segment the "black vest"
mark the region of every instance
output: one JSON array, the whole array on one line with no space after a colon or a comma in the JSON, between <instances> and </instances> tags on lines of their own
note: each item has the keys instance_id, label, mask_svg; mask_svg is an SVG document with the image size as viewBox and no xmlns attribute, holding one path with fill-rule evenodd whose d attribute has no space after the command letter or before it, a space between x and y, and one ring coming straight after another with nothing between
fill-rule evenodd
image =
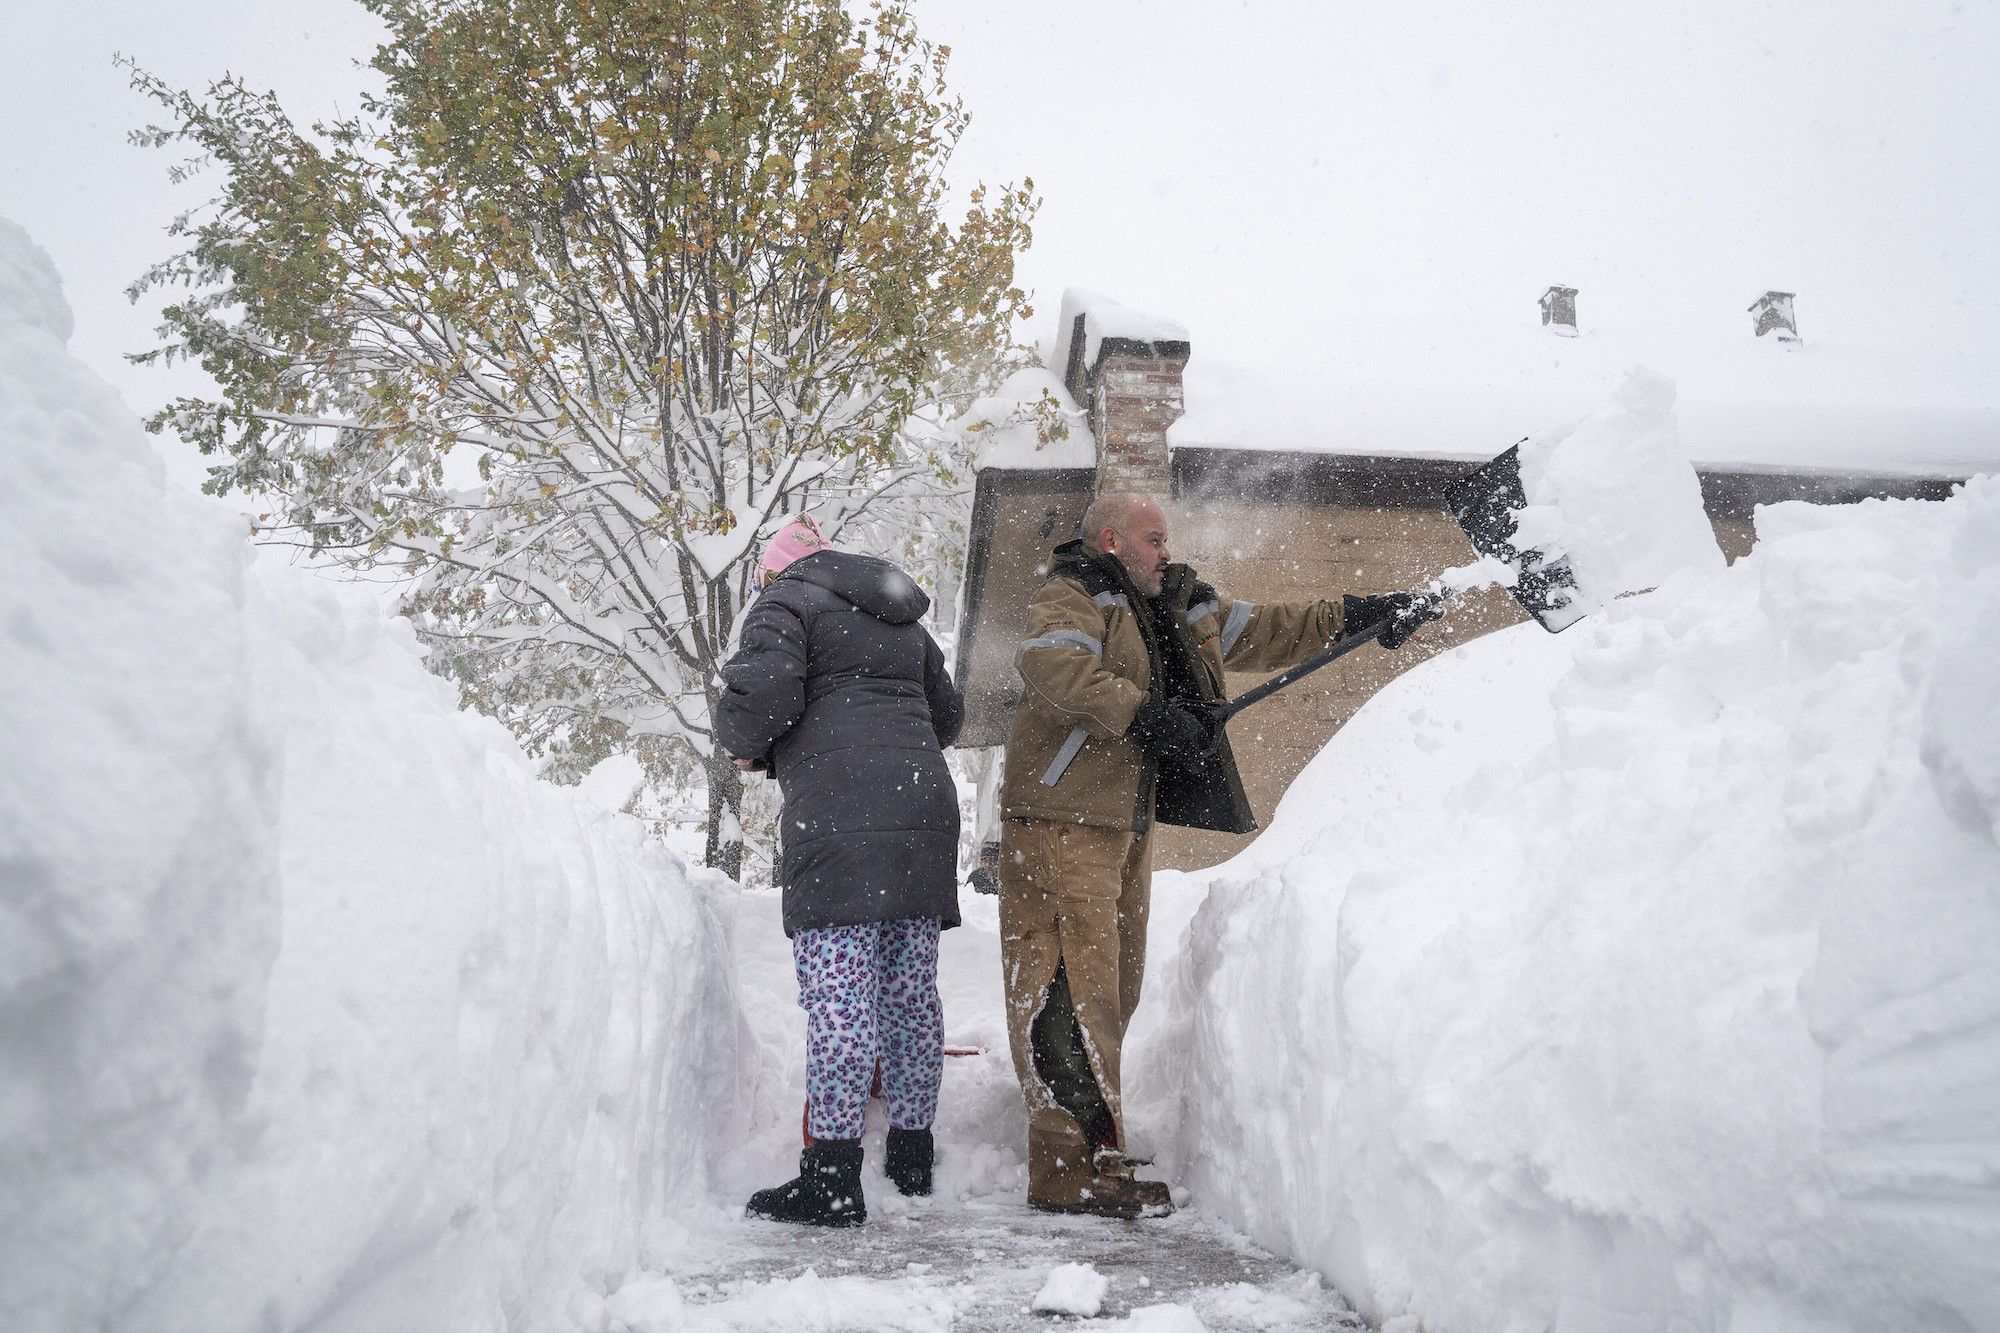
<instances>
[{"instance_id":1,"label":"black vest","mask_svg":"<svg viewBox=\"0 0 2000 1333\"><path fill-rule=\"evenodd\" d=\"M1139 593L1118 558L1091 551L1078 540L1056 547L1050 577L1076 580L1092 598L1108 592L1125 596L1144 638L1154 690L1193 704L1212 704L1225 699L1222 680L1200 653L1187 618L1188 607L1216 598L1213 588L1198 580L1188 565L1170 564L1163 577L1161 594L1151 599ZM1235 834L1253 832L1257 827L1226 734L1212 751L1194 762L1158 764L1147 755L1134 818L1134 829L1144 831L1149 798L1153 817L1158 823Z\"/></svg>"}]
</instances>

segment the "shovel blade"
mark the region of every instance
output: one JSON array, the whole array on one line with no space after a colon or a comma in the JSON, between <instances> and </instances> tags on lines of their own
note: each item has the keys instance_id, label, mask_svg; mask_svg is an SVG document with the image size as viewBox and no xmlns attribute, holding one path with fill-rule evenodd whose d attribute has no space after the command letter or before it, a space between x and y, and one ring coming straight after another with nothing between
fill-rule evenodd
<instances>
[{"instance_id":1,"label":"shovel blade","mask_svg":"<svg viewBox=\"0 0 2000 1333\"><path fill-rule=\"evenodd\" d=\"M1514 567L1518 576L1510 592L1519 605L1549 632L1559 632L1583 618L1587 611L1579 596L1574 574L1565 558L1552 558L1535 548L1521 549L1513 544L1517 528L1516 512L1527 504L1520 472L1519 446L1514 446L1450 486L1446 500L1455 519L1479 554L1499 559Z\"/></svg>"}]
</instances>

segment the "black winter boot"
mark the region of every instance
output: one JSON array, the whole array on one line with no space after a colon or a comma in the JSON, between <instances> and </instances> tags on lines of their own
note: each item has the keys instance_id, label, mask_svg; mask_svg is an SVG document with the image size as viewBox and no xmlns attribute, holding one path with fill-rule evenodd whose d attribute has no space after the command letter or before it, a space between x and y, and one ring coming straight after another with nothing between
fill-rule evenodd
<instances>
[{"instance_id":1,"label":"black winter boot","mask_svg":"<svg viewBox=\"0 0 2000 1333\"><path fill-rule=\"evenodd\" d=\"M887 1134L885 1172L902 1194L908 1196L929 1196L933 1191L934 1140L929 1128L908 1130L891 1128Z\"/></svg>"},{"instance_id":2,"label":"black winter boot","mask_svg":"<svg viewBox=\"0 0 2000 1333\"><path fill-rule=\"evenodd\" d=\"M860 1140L820 1140L802 1151L799 1177L789 1183L754 1193L746 1208L750 1215L783 1222L823 1226L855 1226L867 1221L861 1182L862 1150Z\"/></svg>"}]
</instances>

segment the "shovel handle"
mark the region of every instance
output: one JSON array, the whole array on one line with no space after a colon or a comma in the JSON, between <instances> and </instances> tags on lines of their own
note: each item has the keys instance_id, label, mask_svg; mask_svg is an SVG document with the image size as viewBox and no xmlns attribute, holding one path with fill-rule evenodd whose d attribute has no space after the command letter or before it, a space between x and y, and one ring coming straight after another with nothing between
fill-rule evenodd
<instances>
[{"instance_id":1,"label":"shovel handle","mask_svg":"<svg viewBox=\"0 0 2000 1333\"><path fill-rule=\"evenodd\" d=\"M1369 643L1378 641L1390 628L1391 620L1387 618L1375 622L1335 642L1318 653L1244 693L1217 710L1218 719L1225 722L1250 706L1285 688L1305 676ZM1449 599L1446 595L1432 594L1433 603L1441 603Z\"/></svg>"},{"instance_id":2,"label":"shovel handle","mask_svg":"<svg viewBox=\"0 0 2000 1333\"><path fill-rule=\"evenodd\" d=\"M1313 656L1240 695L1218 710L1219 717L1225 721L1232 718L1243 710L1337 659L1369 643L1376 642L1389 627L1389 621L1384 619L1338 641Z\"/></svg>"}]
</instances>

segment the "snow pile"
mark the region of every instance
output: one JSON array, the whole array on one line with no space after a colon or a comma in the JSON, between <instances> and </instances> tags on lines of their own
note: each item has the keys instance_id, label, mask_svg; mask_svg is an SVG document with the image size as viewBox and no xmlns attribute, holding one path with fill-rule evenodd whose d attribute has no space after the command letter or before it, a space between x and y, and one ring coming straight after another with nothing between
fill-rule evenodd
<instances>
[{"instance_id":1,"label":"snow pile","mask_svg":"<svg viewBox=\"0 0 2000 1333\"><path fill-rule=\"evenodd\" d=\"M2000 746L1993 743L1992 727L1967 726L1967 720L2000 718L2000 670L1996 670L1993 627L2000 624L2000 565L1986 535L1991 526L1990 511L1986 529L1968 523L1952 542L1947 555L1960 585L1956 624L1942 628L1937 661L1923 717L1921 758L1935 783L1942 805L1962 830L2000 845ZM1989 485L1982 486L1979 502L1991 509L1995 502ZM2000 879L1990 885L2000 895Z\"/></svg>"},{"instance_id":2,"label":"snow pile","mask_svg":"<svg viewBox=\"0 0 2000 1333\"><path fill-rule=\"evenodd\" d=\"M1197 1200L1326 1276L1374 1318L1409 1317L1427 1330L2000 1328L2000 749L2000 480L1984 478L1947 501L1764 509L1757 551L1732 567L1686 571L1555 638L1526 625L1471 643L1398 679L1371 701L1292 787L1265 838L1211 876L1212 889L1154 995L1168 1013L1128 1046L1136 1135L1170 1142ZM1167 902L1202 882L1163 874Z\"/></svg>"},{"instance_id":3,"label":"snow pile","mask_svg":"<svg viewBox=\"0 0 2000 1333\"><path fill-rule=\"evenodd\" d=\"M10 476L0 491L0 797L0 1239L0 1324L12 1329L80 1327L159 1278L188 1232L184 1209L249 1092L262 1033L266 977L278 948L278 742L251 714L248 651L242 617L245 534L215 506L165 501L161 465L117 396L64 350L70 323L54 268L16 225L0 219L0 428Z\"/></svg>"},{"instance_id":4,"label":"snow pile","mask_svg":"<svg viewBox=\"0 0 2000 1333\"><path fill-rule=\"evenodd\" d=\"M1262 1287L1246 1283L1231 1284L1213 1289L1200 1300L1197 1310L1209 1322L1258 1329L1317 1326L1322 1328L1359 1327L1350 1312L1343 1311L1339 1323L1329 1319L1326 1307L1328 1296L1317 1273L1303 1272L1285 1282Z\"/></svg>"},{"instance_id":5,"label":"snow pile","mask_svg":"<svg viewBox=\"0 0 2000 1333\"><path fill-rule=\"evenodd\" d=\"M1109 1277L1099 1273L1090 1263L1066 1263L1054 1267L1030 1305L1034 1312L1091 1317L1099 1313L1110 1284Z\"/></svg>"},{"instance_id":6,"label":"snow pile","mask_svg":"<svg viewBox=\"0 0 2000 1333\"><path fill-rule=\"evenodd\" d=\"M18 224L0 216L0 310L6 313L6 321L0 324L0 337L10 341L10 358L32 359L33 334L51 336L58 344L66 344L74 331L72 314L63 292L60 276L48 254L37 245Z\"/></svg>"},{"instance_id":7,"label":"snow pile","mask_svg":"<svg viewBox=\"0 0 2000 1333\"><path fill-rule=\"evenodd\" d=\"M1676 391L1672 382L1643 368L1634 368L1618 388L1613 405L1569 427L1533 436L1520 446L1521 478L1528 505L1519 511L1515 545L1566 558L1576 581L1578 600L1593 608L1620 595L1650 588L1683 571L1714 572L1725 563L1704 510L1699 480L1680 446L1672 410Z\"/></svg>"},{"instance_id":8,"label":"snow pile","mask_svg":"<svg viewBox=\"0 0 2000 1333\"><path fill-rule=\"evenodd\" d=\"M674 1204L706 1197L704 1156L736 1116L736 1011L710 886L622 821L540 781L498 724L456 712L451 687L422 671L407 623L386 619L368 594L291 569L269 552L250 562L243 524L216 503L165 488L157 459L129 411L62 346L68 320L52 270L17 227L0 222L0 424L12 475L0 494L0 676L0 1062L0 1326L13 1330L552 1329L580 1287L604 1288L639 1259Z\"/></svg>"}]
</instances>

